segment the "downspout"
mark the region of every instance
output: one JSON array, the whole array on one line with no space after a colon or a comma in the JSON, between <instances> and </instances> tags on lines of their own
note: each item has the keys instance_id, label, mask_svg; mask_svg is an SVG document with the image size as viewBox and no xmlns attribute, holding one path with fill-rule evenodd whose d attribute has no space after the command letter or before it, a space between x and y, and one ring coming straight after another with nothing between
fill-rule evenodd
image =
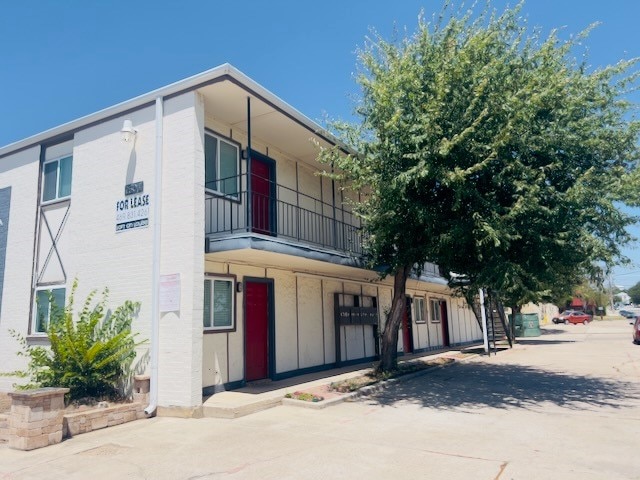
<instances>
[{"instance_id":1,"label":"downspout","mask_svg":"<svg viewBox=\"0 0 640 480\"><path fill-rule=\"evenodd\" d=\"M160 318L159 303L160 266L161 252L160 246L161 236L161 208L162 198L163 124L163 97L157 97L155 103L155 129L156 133L155 152L155 168L153 220L153 241L152 264L152 307L151 330L150 365L151 370L149 404L145 410L146 415L152 415L156 411L158 400L158 374L159 352L159 323Z\"/></svg>"}]
</instances>

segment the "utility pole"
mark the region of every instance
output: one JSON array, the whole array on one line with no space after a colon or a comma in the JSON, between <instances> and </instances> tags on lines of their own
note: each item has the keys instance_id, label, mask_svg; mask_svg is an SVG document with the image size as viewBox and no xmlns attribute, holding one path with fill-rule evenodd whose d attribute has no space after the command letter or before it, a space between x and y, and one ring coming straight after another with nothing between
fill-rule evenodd
<instances>
[{"instance_id":1,"label":"utility pole","mask_svg":"<svg viewBox=\"0 0 640 480\"><path fill-rule=\"evenodd\" d=\"M610 306L613 311L614 308L614 302L613 285L611 272L609 270L608 274L609 288Z\"/></svg>"}]
</instances>

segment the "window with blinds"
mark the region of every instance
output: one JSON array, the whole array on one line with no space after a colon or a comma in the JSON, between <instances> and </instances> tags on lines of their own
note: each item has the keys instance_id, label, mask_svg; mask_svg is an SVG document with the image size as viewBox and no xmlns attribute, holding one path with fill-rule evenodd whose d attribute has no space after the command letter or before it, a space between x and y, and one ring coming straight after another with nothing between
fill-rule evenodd
<instances>
[{"instance_id":1,"label":"window with blinds","mask_svg":"<svg viewBox=\"0 0 640 480\"><path fill-rule=\"evenodd\" d=\"M425 315L424 298L414 297L413 301L415 310L414 314L415 316L415 323L417 324L426 323Z\"/></svg>"},{"instance_id":2,"label":"window with blinds","mask_svg":"<svg viewBox=\"0 0 640 480\"><path fill-rule=\"evenodd\" d=\"M430 302L431 318L431 322L433 323L437 323L441 322L441 303L443 303L443 301L438 299L431 299Z\"/></svg>"},{"instance_id":3,"label":"window with blinds","mask_svg":"<svg viewBox=\"0 0 640 480\"><path fill-rule=\"evenodd\" d=\"M220 330L231 330L235 328L234 295L234 282L233 278L227 278L207 277L204 282L204 298L203 321L204 329L213 331Z\"/></svg>"}]
</instances>

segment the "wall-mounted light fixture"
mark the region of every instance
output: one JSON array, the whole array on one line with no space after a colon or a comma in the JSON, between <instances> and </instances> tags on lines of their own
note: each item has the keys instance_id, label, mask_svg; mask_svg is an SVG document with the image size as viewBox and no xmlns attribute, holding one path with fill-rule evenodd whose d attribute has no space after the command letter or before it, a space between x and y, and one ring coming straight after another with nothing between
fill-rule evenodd
<instances>
[{"instance_id":1,"label":"wall-mounted light fixture","mask_svg":"<svg viewBox=\"0 0 640 480\"><path fill-rule=\"evenodd\" d=\"M121 133L121 137L124 142L130 142L134 140L137 132L137 130L133 128L132 121L128 119L123 121L123 126L120 132Z\"/></svg>"},{"instance_id":2,"label":"wall-mounted light fixture","mask_svg":"<svg viewBox=\"0 0 640 480\"><path fill-rule=\"evenodd\" d=\"M236 283L236 292L238 293L242 293L243 289L243 285L241 281L240 281Z\"/></svg>"}]
</instances>

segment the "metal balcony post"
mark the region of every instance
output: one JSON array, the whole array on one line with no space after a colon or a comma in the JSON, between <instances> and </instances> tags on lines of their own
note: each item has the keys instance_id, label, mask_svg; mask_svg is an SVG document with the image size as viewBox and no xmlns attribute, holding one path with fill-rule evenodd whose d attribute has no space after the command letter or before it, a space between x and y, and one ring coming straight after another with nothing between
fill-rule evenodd
<instances>
[{"instance_id":1,"label":"metal balcony post","mask_svg":"<svg viewBox=\"0 0 640 480\"><path fill-rule=\"evenodd\" d=\"M252 207L251 174L251 105L250 98L248 95L247 100L247 153L246 158L247 164L246 193L247 191L246 206L246 216L247 214L246 223L248 232L252 232Z\"/></svg>"},{"instance_id":2,"label":"metal balcony post","mask_svg":"<svg viewBox=\"0 0 640 480\"><path fill-rule=\"evenodd\" d=\"M337 221L336 217L335 194L335 181L333 176L331 180L332 184L332 196L333 230L333 247L337 249L338 248L337 241ZM331 168L331 173L334 174L334 168L332 163Z\"/></svg>"},{"instance_id":3,"label":"metal balcony post","mask_svg":"<svg viewBox=\"0 0 640 480\"><path fill-rule=\"evenodd\" d=\"M299 171L298 162L295 163L296 169L296 214L297 220L296 225L297 223L297 240L300 241L300 233L301 227L300 229L301 217L300 213L299 194Z\"/></svg>"}]
</instances>

